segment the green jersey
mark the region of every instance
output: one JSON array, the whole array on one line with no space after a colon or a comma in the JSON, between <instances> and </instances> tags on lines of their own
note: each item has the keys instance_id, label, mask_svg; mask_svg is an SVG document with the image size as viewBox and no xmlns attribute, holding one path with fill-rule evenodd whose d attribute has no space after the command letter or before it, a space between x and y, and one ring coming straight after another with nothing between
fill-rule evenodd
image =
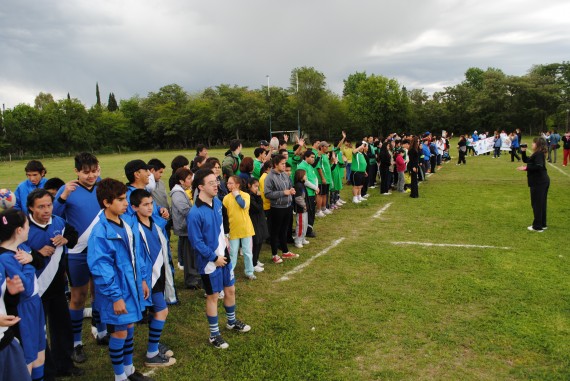
<instances>
[{"instance_id":1,"label":"green jersey","mask_svg":"<svg viewBox=\"0 0 570 381\"><path fill-rule=\"evenodd\" d=\"M307 179L310 182L316 185L318 184L318 175L316 169L309 164L305 161L304 160L297 166L297 170L302 169L306 171ZM307 187L307 192L308 196L315 196L315 191Z\"/></svg>"},{"instance_id":2,"label":"green jersey","mask_svg":"<svg viewBox=\"0 0 570 381\"><path fill-rule=\"evenodd\" d=\"M366 160L364 156L361 152L357 152L353 157L353 159L351 167L351 171L354 172L366 172L367 168L367 165Z\"/></svg>"},{"instance_id":3,"label":"green jersey","mask_svg":"<svg viewBox=\"0 0 570 381\"><path fill-rule=\"evenodd\" d=\"M261 175L261 169L264 163L257 159L254 159L254 168L252 173L252 177L253 177L259 180L259 179Z\"/></svg>"},{"instance_id":4,"label":"green jersey","mask_svg":"<svg viewBox=\"0 0 570 381\"><path fill-rule=\"evenodd\" d=\"M327 153L320 155L320 160L317 168L319 168L322 170L324 178L327 184L331 184L332 182L332 175L330 162L329 158L328 153ZM322 184L322 179L320 175L318 179L319 180L319 184Z\"/></svg>"}]
</instances>

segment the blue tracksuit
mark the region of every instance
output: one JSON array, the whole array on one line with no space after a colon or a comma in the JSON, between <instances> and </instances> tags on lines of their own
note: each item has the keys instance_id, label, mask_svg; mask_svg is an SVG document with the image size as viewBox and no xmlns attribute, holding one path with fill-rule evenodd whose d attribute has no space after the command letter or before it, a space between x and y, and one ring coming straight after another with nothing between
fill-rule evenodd
<instances>
[{"instance_id":1,"label":"blue tracksuit","mask_svg":"<svg viewBox=\"0 0 570 381\"><path fill-rule=\"evenodd\" d=\"M34 190L39 188L43 188L44 185L48 179L42 178L38 184L39 185L34 185L30 180L26 180L20 183L17 187L15 193L16 198L16 202L14 206L15 209L22 210L26 215L28 214L27 207L27 196Z\"/></svg>"},{"instance_id":2,"label":"blue tracksuit","mask_svg":"<svg viewBox=\"0 0 570 381\"><path fill-rule=\"evenodd\" d=\"M102 322L114 325L122 325L134 323L142 318L142 307L145 303L142 288L142 280L146 278L146 274L140 260L135 251L135 244L133 234L129 225L123 219L121 226L107 220L103 210L99 215L99 220L93 228L88 243L88 249L87 262L92 275L95 287L95 306L99 310ZM114 314L113 303L123 299L128 313L119 315Z\"/></svg>"}]
</instances>

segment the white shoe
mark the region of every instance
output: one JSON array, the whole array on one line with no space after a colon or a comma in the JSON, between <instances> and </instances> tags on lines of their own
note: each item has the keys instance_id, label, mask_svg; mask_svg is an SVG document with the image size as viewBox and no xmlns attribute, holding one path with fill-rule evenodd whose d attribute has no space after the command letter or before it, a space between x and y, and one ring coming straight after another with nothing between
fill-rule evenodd
<instances>
[{"instance_id":1,"label":"white shoe","mask_svg":"<svg viewBox=\"0 0 570 381\"><path fill-rule=\"evenodd\" d=\"M356 203L361 203L361 201L357 198L359 197L353 197L353 201L351 202Z\"/></svg>"},{"instance_id":2,"label":"white shoe","mask_svg":"<svg viewBox=\"0 0 570 381\"><path fill-rule=\"evenodd\" d=\"M372 189L376 188L376 186L369 186L370 189Z\"/></svg>"},{"instance_id":3,"label":"white shoe","mask_svg":"<svg viewBox=\"0 0 570 381\"><path fill-rule=\"evenodd\" d=\"M362 197L367 199L370 195L371 194L367 194L363 196Z\"/></svg>"},{"instance_id":4,"label":"white shoe","mask_svg":"<svg viewBox=\"0 0 570 381\"><path fill-rule=\"evenodd\" d=\"M305 245L309 244L311 242L305 239L303 239L302 244Z\"/></svg>"},{"instance_id":5,"label":"white shoe","mask_svg":"<svg viewBox=\"0 0 570 381\"><path fill-rule=\"evenodd\" d=\"M183 266L178 263L178 269L182 271L184 270L184 266Z\"/></svg>"},{"instance_id":6,"label":"white shoe","mask_svg":"<svg viewBox=\"0 0 570 381\"><path fill-rule=\"evenodd\" d=\"M259 260L257 266L264 267L264 264L261 262Z\"/></svg>"},{"instance_id":7,"label":"white shoe","mask_svg":"<svg viewBox=\"0 0 570 381\"><path fill-rule=\"evenodd\" d=\"M263 272L264 270L264 268L260 266L259 267L259 263L258 261L258 265L254 267L254 272Z\"/></svg>"},{"instance_id":8,"label":"white shoe","mask_svg":"<svg viewBox=\"0 0 570 381\"><path fill-rule=\"evenodd\" d=\"M347 202L341 199L337 200L342 204L346 204Z\"/></svg>"},{"instance_id":9,"label":"white shoe","mask_svg":"<svg viewBox=\"0 0 570 381\"><path fill-rule=\"evenodd\" d=\"M303 248L303 244L301 243L296 243L293 245L297 248Z\"/></svg>"},{"instance_id":10,"label":"white shoe","mask_svg":"<svg viewBox=\"0 0 570 381\"><path fill-rule=\"evenodd\" d=\"M92 316L92 308L84 308L83 313L83 317L86 318L91 318Z\"/></svg>"},{"instance_id":11,"label":"white shoe","mask_svg":"<svg viewBox=\"0 0 570 381\"><path fill-rule=\"evenodd\" d=\"M224 291L223 290L219 292L218 299L224 299L225 295Z\"/></svg>"},{"instance_id":12,"label":"white shoe","mask_svg":"<svg viewBox=\"0 0 570 381\"><path fill-rule=\"evenodd\" d=\"M98 336L98 332L97 327L93 326L91 326L91 334L95 340Z\"/></svg>"},{"instance_id":13,"label":"white shoe","mask_svg":"<svg viewBox=\"0 0 570 381\"><path fill-rule=\"evenodd\" d=\"M344 204L339 200L336 200L338 201L334 204L339 207L340 207Z\"/></svg>"},{"instance_id":14,"label":"white shoe","mask_svg":"<svg viewBox=\"0 0 570 381\"><path fill-rule=\"evenodd\" d=\"M382 193L382 195L390 195L393 193L389 192L385 192L387 193Z\"/></svg>"},{"instance_id":15,"label":"white shoe","mask_svg":"<svg viewBox=\"0 0 570 381\"><path fill-rule=\"evenodd\" d=\"M320 210L314 215L317 217L323 217L327 216L322 212L324 211Z\"/></svg>"},{"instance_id":16,"label":"white shoe","mask_svg":"<svg viewBox=\"0 0 570 381\"><path fill-rule=\"evenodd\" d=\"M326 215L329 215L333 213L330 209L326 209L322 212Z\"/></svg>"}]
</instances>

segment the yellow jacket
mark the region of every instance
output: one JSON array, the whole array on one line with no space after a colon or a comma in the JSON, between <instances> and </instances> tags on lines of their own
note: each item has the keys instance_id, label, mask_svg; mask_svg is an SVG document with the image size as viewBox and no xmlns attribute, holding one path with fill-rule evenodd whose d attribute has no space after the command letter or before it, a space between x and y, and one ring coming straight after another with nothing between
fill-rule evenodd
<instances>
[{"instance_id":1,"label":"yellow jacket","mask_svg":"<svg viewBox=\"0 0 570 381\"><path fill-rule=\"evenodd\" d=\"M225 196L223 200L223 204L226 209L229 222L229 230L230 240L251 237L255 235L253 224L249 215L250 201L250 195L240 190L239 194L245 202L245 208L241 207L236 200L235 196L231 193Z\"/></svg>"}]
</instances>

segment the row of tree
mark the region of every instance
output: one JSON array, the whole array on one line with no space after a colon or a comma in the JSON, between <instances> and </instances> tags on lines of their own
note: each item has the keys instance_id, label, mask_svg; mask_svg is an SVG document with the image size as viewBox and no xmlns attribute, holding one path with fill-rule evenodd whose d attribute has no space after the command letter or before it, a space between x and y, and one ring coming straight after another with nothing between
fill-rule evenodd
<instances>
[{"instance_id":1,"label":"row of tree","mask_svg":"<svg viewBox=\"0 0 570 381\"><path fill-rule=\"evenodd\" d=\"M554 128L567 128L570 103L570 62L533 66L524 76L508 76L498 69L468 68L463 82L430 95L421 89L407 89L395 80L379 75L356 72L345 79L342 97L328 90L324 74L308 66L292 70L289 88L274 87L255 89L224 84L191 95L177 84L167 85L143 97L135 96L117 102L112 92L106 105L101 102L98 83L96 87L96 103L89 109L78 100L70 97L56 101L50 93L39 93L33 105L21 104L5 111L0 119L1 126L0 151L4 154L29 154L71 152L81 150L102 151L186 148L201 142L209 146L226 144L232 137L252 141L269 138L270 131L301 130L304 135L333 140L345 129L354 140L366 135L382 136L390 132L448 131L455 133L468 133L474 131L513 130L518 127L529 133Z\"/></svg>"}]
</instances>

